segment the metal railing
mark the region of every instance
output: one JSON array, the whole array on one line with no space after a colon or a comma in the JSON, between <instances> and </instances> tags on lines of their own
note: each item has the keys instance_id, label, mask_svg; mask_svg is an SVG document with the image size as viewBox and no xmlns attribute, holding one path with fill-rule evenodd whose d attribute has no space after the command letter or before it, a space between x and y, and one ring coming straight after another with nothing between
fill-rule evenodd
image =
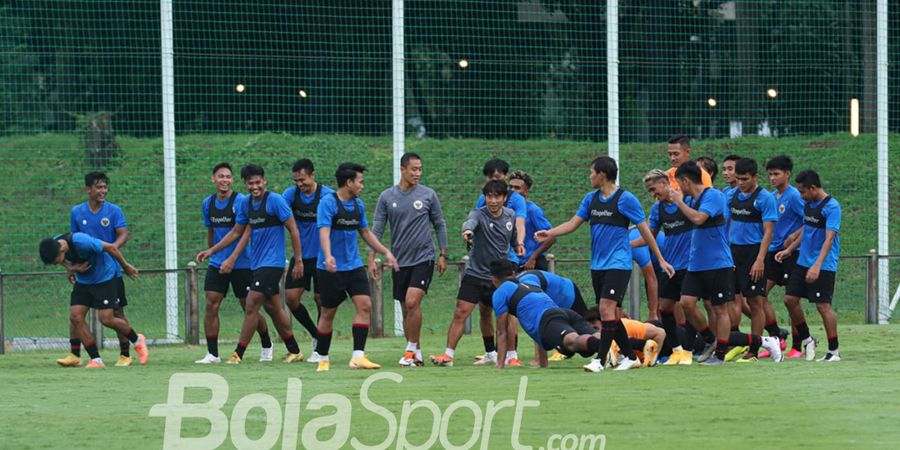
<instances>
[{"instance_id":1,"label":"metal railing","mask_svg":"<svg viewBox=\"0 0 900 450\"><path fill-rule=\"evenodd\" d=\"M162 269L146 269L141 271L141 275L184 274L184 296L182 316L184 328L183 336L178 336L174 339L156 339L154 343L182 343L192 345L200 345L200 299L201 291L199 269L196 263L190 261L185 268L172 270ZM879 261L886 259L900 259L900 255L889 255L879 256L875 250L871 250L869 255L843 256L840 260L865 260L865 324L887 323L895 304L879 304ZM376 269L379 276L369 280L372 299L370 330L372 337L383 337L385 333L384 325L385 302L383 276L383 262L376 258ZM30 272L6 274L0 268L0 355L6 352L7 342L5 332L8 318L5 306L6 283L9 279L24 278L61 278L66 276L65 272ZM628 314L632 317L640 319L642 302L641 276L639 267L632 271L632 277L626 297ZM102 346L104 342L104 330L95 311L91 310L88 319L89 326L98 344ZM549 272L557 272L559 264L589 264L589 259L558 259L552 254L547 254ZM458 274L458 283L461 282L468 257L464 256L461 260L448 264L457 268ZM465 334L471 334L471 318L465 322ZM284 304L284 274L281 281L282 307L287 308ZM896 296L900 295L900 287Z\"/></svg>"}]
</instances>

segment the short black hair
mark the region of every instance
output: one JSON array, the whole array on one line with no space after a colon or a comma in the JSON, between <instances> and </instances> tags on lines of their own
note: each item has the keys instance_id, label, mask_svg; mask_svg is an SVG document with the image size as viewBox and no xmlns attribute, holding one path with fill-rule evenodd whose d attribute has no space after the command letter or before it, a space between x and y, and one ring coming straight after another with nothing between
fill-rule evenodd
<instances>
[{"instance_id":1,"label":"short black hair","mask_svg":"<svg viewBox=\"0 0 900 450\"><path fill-rule=\"evenodd\" d=\"M596 158L592 161L591 166L596 173L601 173L605 174L608 181L615 182L617 178L618 168L615 160L608 156L601 156Z\"/></svg>"},{"instance_id":2,"label":"short black hair","mask_svg":"<svg viewBox=\"0 0 900 450\"><path fill-rule=\"evenodd\" d=\"M528 189L530 190L533 185L533 180L527 172L520 170L518 170L511 173L509 179L511 180L515 179L519 179L523 181Z\"/></svg>"},{"instance_id":3,"label":"short black hair","mask_svg":"<svg viewBox=\"0 0 900 450\"><path fill-rule=\"evenodd\" d=\"M498 180L491 180L484 184L482 191L485 196L491 194L496 195L500 195L504 196L508 195L508 188L506 183L502 181Z\"/></svg>"},{"instance_id":4,"label":"short black hair","mask_svg":"<svg viewBox=\"0 0 900 450\"><path fill-rule=\"evenodd\" d=\"M45 265L53 264L60 252L61 246L57 239L51 238L45 238L40 242L39 249L40 258Z\"/></svg>"},{"instance_id":5,"label":"short black hair","mask_svg":"<svg viewBox=\"0 0 900 450\"><path fill-rule=\"evenodd\" d=\"M220 163L214 166L212 170L212 174L215 175L220 169L225 168L229 170L229 172L233 172L232 166L227 162L220 162Z\"/></svg>"},{"instance_id":6,"label":"short black hair","mask_svg":"<svg viewBox=\"0 0 900 450\"><path fill-rule=\"evenodd\" d=\"M308 159L304 158L303 159L299 159L293 163L292 172L297 172L304 171L308 174L312 174L314 171L314 165L312 161Z\"/></svg>"},{"instance_id":7,"label":"short black hair","mask_svg":"<svg viewBox=\"0 0 900 450\"><path fill-rule=\"evenodd\" d=\"M723 162L735 161L735 162L741 159L742 157L738 155L734 154L728 154L723 160Z\"/></svg>"},{"instance_id":8,"label":"short black hair","mask_svg":"<svg viewBox=\"0 0 900 450\"><path fill-rule=\"evenodd\" d=\"M742 158L737 160L735 164L735 174L748 174L752 176L756 176L758 172L758 167L757 163L754 159L750 158Z\"/></svg>"},{"instance_id":9,"label":"short black hair","mask_svg":"<svg viewBox=\"0 0 900 450\"><path fill-rule=\"evenodd\" d=\"M715 181L715 179L718 173L718 166L716 162L712 157L708 156L701 156L696 159L697 163L705 170L710 177L711 181Z\"/></svg>"},{"instance_id":10,"label":"short black hair","mask_svg":"<svg viewBox=\"0 0 900 450\"><path fill-rule=\"evenodd\" d=\"M766 170L772 170L793 171L793 163L790 157L786 155L781 155L771 158L766 164Z\"/></svg>"},{"instance_id":11,"label":"short black hair","mask_svg":"<svg viewBox=\"0 0 900 450\"><path fill-rule=\"evenodd\" d=\"M422 159L417 153L411 152L407 152L402 155L400 159L400 163L401 167L406 167L408 164L410 160L417 160L422 161Z\"/></svg>"},{"instance_id":12,"label":"short black hair","mask_svg":"<svg viewBox=\"0 0 900 450\"><path fill-rule=\"evenodd\" d=\"M503 259L497 259L499 260L494 260L489 263L490 271L492 276L499 278L506 278L514 276L518 267L517 265L507 260Z\"/></svg>"},{"instance_id":13,"label":"short black hair","mask_svg":"<svg viewBox=\"0 0 900 450\"><path fill-rule=\"evenodd\" d=\"M255 164L248 164L241 169L241 178L246 181L248 179L254 176L264 177L265 173L263 167L259 165Z\"/></svg>"},{"instance_id":14,"label":"short black hair","mask_svg":"<svg viewBox=\"0 0 900 450\"><path fill-rule=\"evenodd\" d=\"M813 170L809 169L801 172L795 177L795 182L807 188L813 187L817 187L821 188L822 184L818 173Z\"/></svg>"},{"instance_id":15,"label":"short black hair","mask_svg":"<svg viewBox=\"0 0 900 450\"><path fill-rule=\"evenodd\" d=\"M104 172L94 171L85 175L84 179L85 187L93 187L96 183L102 181L109 185L109 178Z\"/></svg>"},{"instance_id":16,"label":"short black hair","mask_svg":"<svg viewBox=\"0 0 900 450\"><path fill-rule=\"evenodd\" d=\"M702 183L702 173L700 167L695 160L691 160L681 165L676 169L675 176L676 179L682 178L686 178L694 183L698 184Z\"/></svg>"},{"instance_id":17,"label":"short black hair","mask_svg":"<svg viewBox=\"0 0 900 450\"><path fill-rule=\"evenodd\" d=\"M677 144L683 147L689 147L690 143L690 138L685 134L678 133L671 136L668 141L669 144Z\"/></svg>"},{"instance_id":18,"label":"short black hair","mask_svg":"<svg viewBox=\"0 0 900 450\"><path fill-rule=\"evenodd\" d=\"M487 177L492 176L495 172L499 172L504 174L508 174L510 166L505 160L495 158L488 161L484 164L483 169L483 175Z\"/></svg>"},{"instance_id":19,"label":"short black hair","mask_svg":"<svg viewBox=\"0 0 900 450\"><path fill-rule=\"evenodd\" d=\"M588 309L584 312L583 317L586 322L597 321L601 321L601 316L598 307L593 307Z\"/></svg>"},{"instance_id":20,"label":"short black hair","mask_svg":"<svg viewBox=\"0 0 900 450\"><path fill-rule=\"evenodd\" d=\"M346 162L339 165L335 173L335 177L337 183L337 187L343 187L348 181L353 180L357 177L357 174L365 172L366 168L362 165L350 162Z\"/></svg>"}]
</instances>

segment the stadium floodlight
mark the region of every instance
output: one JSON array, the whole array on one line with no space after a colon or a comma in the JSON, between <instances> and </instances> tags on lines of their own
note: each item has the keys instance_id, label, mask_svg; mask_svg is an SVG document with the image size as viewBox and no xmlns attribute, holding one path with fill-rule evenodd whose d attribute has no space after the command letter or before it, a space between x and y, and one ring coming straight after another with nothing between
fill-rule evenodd
<instances>
[{"instance_id":1,"label":"stadium floodlight","mask_svg":"<svg viewBox=\"0 0 900 450\"><path fill-rule=\"evenodd\" d=\"M460 59L458 63L458 64L461 69L465 69L468 68L469 64L469 62L465 59Z\"/></svg>"},{"instance_id":2,"label":"stadium floodlight","mask_svg":"<svg viewBox=\"0 0 900 450\"><path fill-rule=\"evenodd\" d=\"M772 99L773 99L777 98L778 94L778 92L777 90L773 88L769 88L767 91L767 96Z\"/></svg>"},{"instance_id":3,"label":"stadium floodlight","mask_svg":"<svg viewBox=\"0 0 900 450\"><path fill-rule=\"evenodd\" d=\"M302 99L306 99L308 96L307 92L304 90L300 90L299 89L298 94Z\"/></svg>"},{"instance_id":4,"label":"stadium floodlight","mask_svg":"<svg viewBox=\"0 0 900 450\"><path fill-rule=\"evenodd\" d=\"M715 98L711 97L709 99L708 97L707 103L710 108L715 108L717 105L717 101Z\"/></svg>"},{"instance_id":5,"label":"stadium floodlight","mask_svg":"<svg viewBox=\"0 0 900 450\"><path fill-rule=\"evenodd\" d=\"M856 98L851 98L850 103L850 134L855 137L859 135L860 129L859 104L859 100Z\"/></svg>"},{"instance_id":6,"label":"stadium floodlight","mask_svg":"<svg viewBox=\"0 0 900 450\"><path fill-rule=\"evenodd\" d=\"M245 92L246 88L246 87L243 83L239 83L235 86L235 90L237 93L241 93Z\"/></svg>"}]
</instances>

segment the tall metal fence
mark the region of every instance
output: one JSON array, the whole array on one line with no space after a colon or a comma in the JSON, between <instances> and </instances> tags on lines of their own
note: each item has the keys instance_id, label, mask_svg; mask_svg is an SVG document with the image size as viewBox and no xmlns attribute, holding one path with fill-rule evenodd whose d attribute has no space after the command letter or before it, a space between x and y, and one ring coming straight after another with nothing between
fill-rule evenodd
<instances>
[{"instance_id":1,"label":"tall metal fence","mask_svg":"<svg viewBox=\"0 0 900 450\"><path fill-rule=\"evenodd\" d=\"M321 182L333 185L333 169L349 159L369 167L363 199L371 208L381 190L396 182L398 154L414 150L425 158L423 182L438 191L451 233L451 257L460 259L466 251L456 232L480 192L482 163L497 156L536 179L529 198L541 205L554 225L569 218L588 189L587 165L596 155L612 154L621 164L620 183L650 206L639 179L650 168L668 168L665 139L676 132L691 135L692 156L708 155L720 162L728 153L764 160L778 154L789 153L798 169L815 168L844 209L841 242L843 255L867 256L872 248L879 254L878 321L889 321L891 293L900 280L890 269L887 256L898 252L900 229L890 217L900 154L895 132L900 126L900 8L888 8L888 1L667 1L419 0L207 1L30 0L5 2L0 8L0 177L12 182L0 195L0 267L6 275L43 271L35 250L39 239L67 229L70 207L85 200L81 177L90 170L105 170L111 178L109 200L123 207L131 237L123 252L138 268L163 267L169 271L133 282L135 317L162 324L150 334L159 339L181 339L183 267L205 246L206 232L200 218L200 202L212 192L208 171L219 161L263 164L271 190L280 192L291 185L290 163L303 156L313 159ZM31 275L7 280L36 317L65 313L54 305L67 295L65 285ZM864 309L856 293L866 275L862 262L848 261L840 268L847 306L836 304L851 321L862 321ZM563 260L585 258L589 236L581 232L561 240L551 250ZM426 307L449 308L456 294L446 276L436 281ZM446 326L441 314L428 314L425 329L442 333ZM568 274L586 280L587 266L574 264ZM394 310L384 311L389 329L394 322Z\"/></svg>"}]
</instances>

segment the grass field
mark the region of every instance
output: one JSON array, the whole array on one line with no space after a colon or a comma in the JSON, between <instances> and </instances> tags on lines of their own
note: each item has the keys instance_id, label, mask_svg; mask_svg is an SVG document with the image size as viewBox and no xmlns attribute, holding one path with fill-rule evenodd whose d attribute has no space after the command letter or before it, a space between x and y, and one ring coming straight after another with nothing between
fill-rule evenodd
<instances>
[{"instance_id":1,"label":"grass field","mask_svg":"<svg viewBox=\"0 0 900 450\"><path fill-rule=\"evenodd\" d=\"M259 135L180 135L177 142L179 266L184 267L205 244L206 234L200 220L200 200L210 193L209 169L220 160L230 160L236 167L252 161L266 166L270 189L280 193L291 184L289 164L299 157L311 157L317 165L321 182L332 183L332 168L346 160L358 161L369 166L363 198L371 211L379 193L391 184L391 137ZM506 158L514 169L530 171L536 181L531 197L542 206L554 224L570 218L588 187L587 166L592 157L606 153L606 143L552 140L409 139L406 147L426 158L423 182L439 192L450 233L451 259L461 258L466 251L457 230L477 197L483 179L480 172L483 162L492 157ZM90 169L84 162L82 143L76 135L46 134L31 136L7 136L0 139L0 177L18 181L0 193L0 266L4 274L46 270L37 259L36 244L41 238L68 228L69 208L84 200L82 177ZM820 171L827 189L843 203L842 255L863 255L877 246L875 136L868 133L855 138L845 134L776 138L746 137L738 139L698 140L692 144L694 156L709 154L719 160L731 152L763 160L783 152L792 155L798 169L812 167ZM108 169L112 180L108 200L123 206L132 236L123 252L140 269L163 267L163 178L161 139L118 137L123 156ZM6 336L63 337L67 334L66 313L69 286L60 278L6 278L5 283ZM130 317L148 336L163 337L166 314L163 276L147 276L128 284ZM621 146L621 183L649 206L639 180L649 168L667 168L663 143L630 143ZM842 261L834 307L846 323L861 323L865 306L864 260ZM425 306L425 333L443 334L452 311L457 281L455 268L446 277L436 278ZM555 244L552 252L562 259L586 258L589 236L585 228ZM565 264L559 269L586 289L590 286L587 264ZM239 309L226 307L223 335L233 339ZM892 161L900 161L900 133L891 140ZM350 319L338 317L337 331L349 334ZM895 245L900 241L900 228L897 221L890 227ZM388 303L386 322L392 323L392 307ZM893 275L891 282L894 287L900 280Z\"/></svg>"},{"instance_id":2,"label":"grass field","mask_svg":"<svg viewBox=\"0 0 900 450\"><path fill-rule=\"evenodd\" d=\"M300 379L301 398L290 397L299 410L298 442L309 444L310 433L322 425L317 439L328 440L338 429L320 423L344 410L329 406L317 411L308 404L318 394L338 394L349 401L349 436L371 446L389 439L382 448L396 448L401 434L412 445L422 445L434 434L433 448L445 447L439 425L432 434L433 413L421 406L433 401L439 414L449 421L444 433L452 445L464 445L473 435L472 448L512 448L511 439L534 448L572 448L582 435L605 435L606 448L837 448L896 448L900 433L896 424L900 390L896 377L900 363L894 356L900 351L900 326L847 325L841 328L842 363L830 364L791 360L778 366L767 360L752 365L732 364L721 367L661 367L625 372L584 373L579 359L554 364L547 370L521 368L504 370L467 366L481 346L478 337L465 336L457 355L458 367L402 369L394 366L403 344L397 339L370 340L370 358L386 366L380 371L364 372L347 370L350 342L344 339L334 341L332 372L316 373L312 364L255 363L256 348L249 348L247 362L239 366L198 367L191 362L205 353L203 348L153 347L148 366L94 370L56 368L53 361L60 353L28 352L0 356L0 448L161 448L167 420L148 416L153 405L166 403L170 377L175 373L220 375L228 384L227 402L219 409L230 419L229 434L219 433L224 448L236 448L235 436L256 440L271 432L281 447L281 423L269 425L263 409L250 409L246 421L236 420L235 406L250 394L269 394L284 415L289 378ZM516 400L523 382L527 383L524 399L541 404L522 408L520 431L513 437L514 408L502 409L494 415L489 438L473 427L477 414L487 417L488 401ZM387 379L371 380L367 396L399 425L407 421L406 433L391 434L388 420L368 410L360 397L362 383L371 375L390 376L389 371L401 375L402 383ZM196 418L183 420L181 436L202 437L210 433L210 422ZM210 390L187 389L184 403L206 403L212 395ZM426 354L443 349L443 338L429 335L423 343ZM455 401L470 400L469 408L448 409ZM107 363L114 361L115 351L104 351ZM521 346L525 357L531 357L530 343ZM814 326L813 334L822 337L822 329Z\"/></svg>"}]
</instances>

